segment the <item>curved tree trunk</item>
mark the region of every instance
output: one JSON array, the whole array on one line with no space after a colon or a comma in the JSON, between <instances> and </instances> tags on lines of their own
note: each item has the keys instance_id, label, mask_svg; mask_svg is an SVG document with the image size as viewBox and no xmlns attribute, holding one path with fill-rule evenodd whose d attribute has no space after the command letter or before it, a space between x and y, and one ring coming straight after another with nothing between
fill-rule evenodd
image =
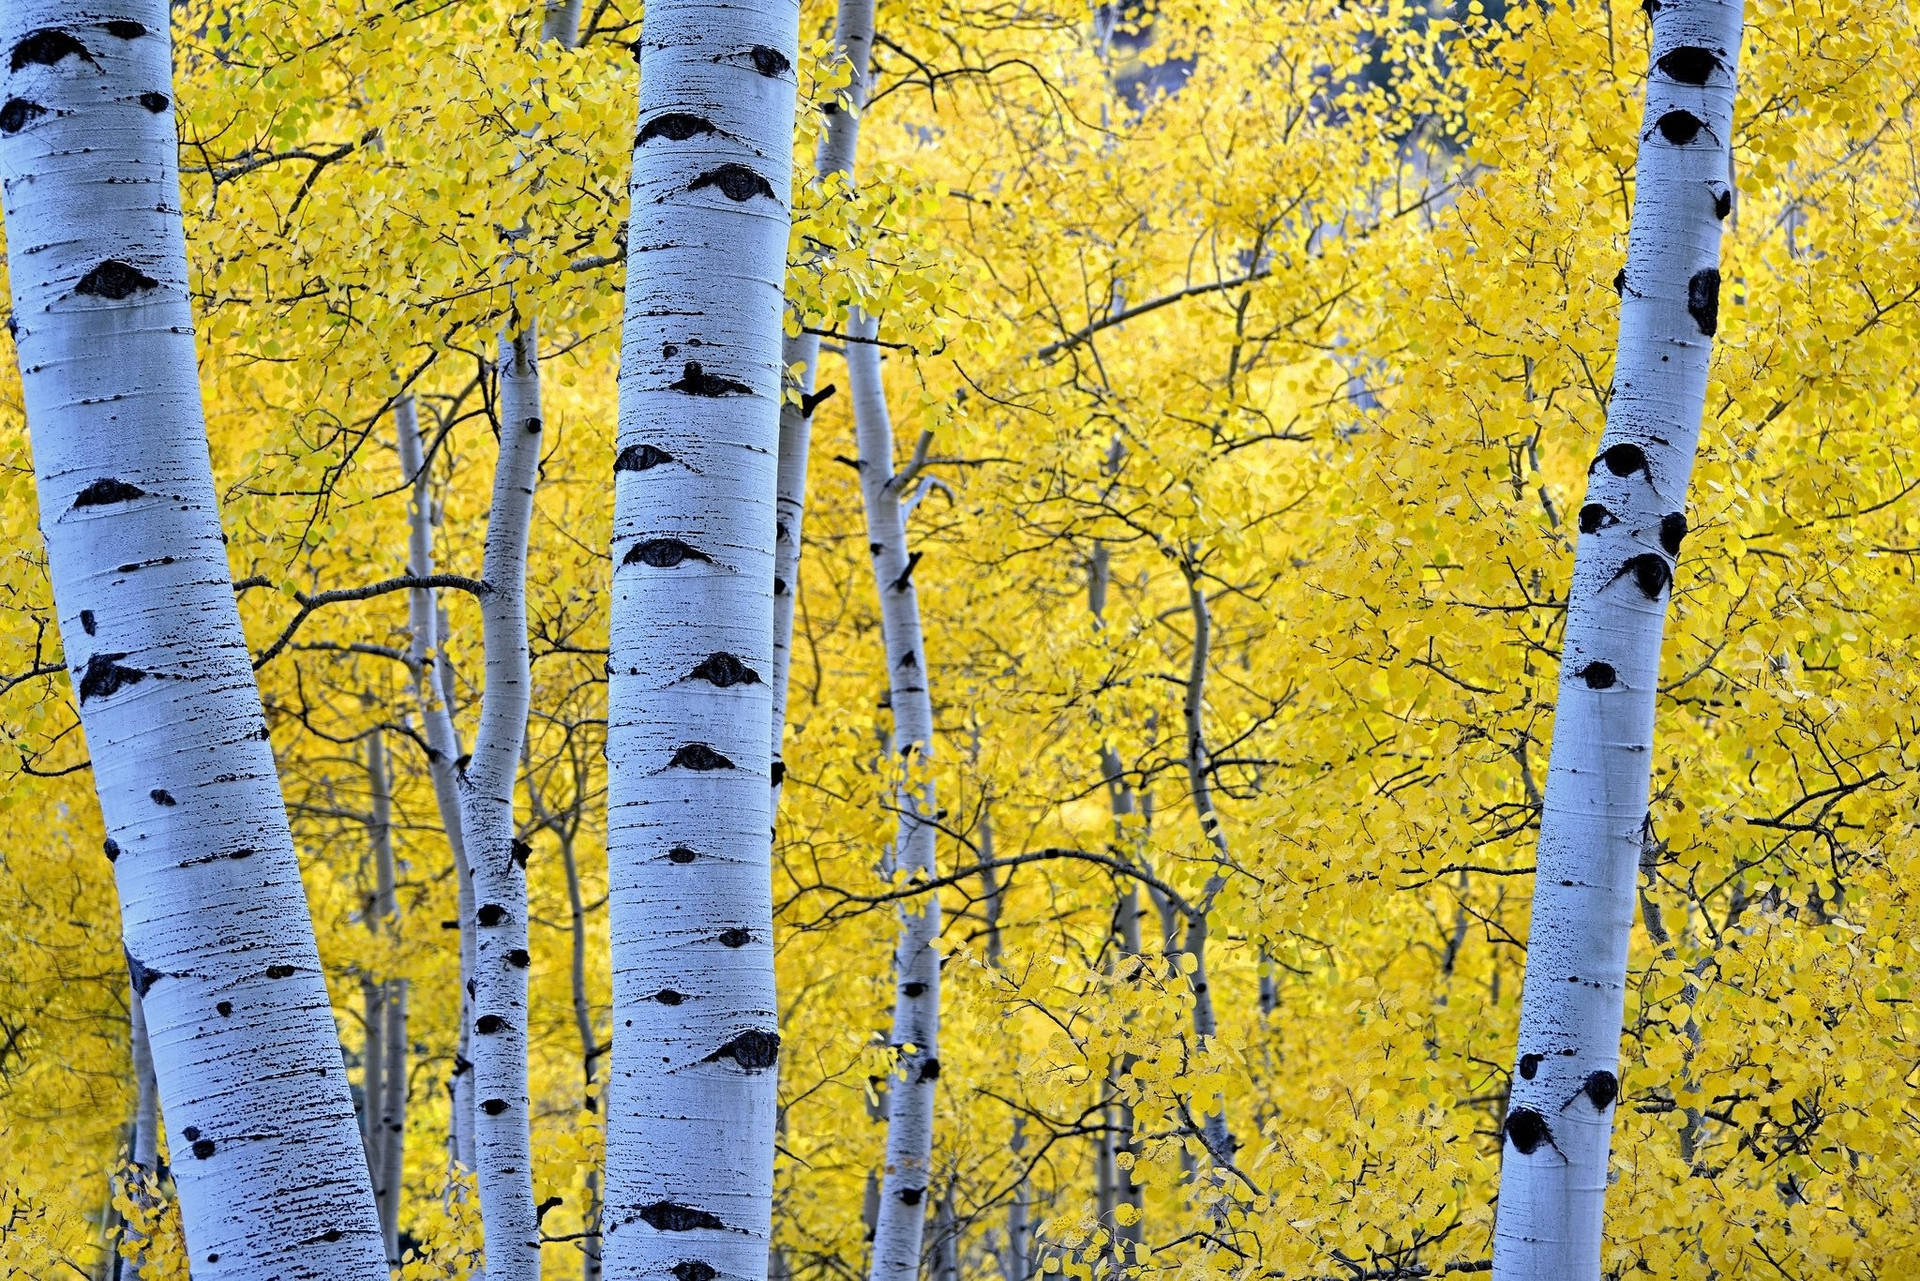
<instances>
[{"instance_id":1,"label":"curved tree trunk","mask_svg":"<svg viewBox=\"0 0 1920 1281\"><path fill-rule=\"evenodd\" d=\"M1614 388L1601 450L1592 465L1569 597L1556 722L1544 800L1516 1065L1507 1119L1493 1263L1499 1281L1592 1281L1598 1277L1628 951L1647 808L1660 649L1672 572L1686 524L1683 507L1700 430L1719 292L1720 221L1730 207L1727 159L1742 22L1741 0L1665 0L1652 7L1652 58L1622 299Z\"/></svg>"},{"instance_id":2,"label":"curved tree trunk","mask_svg":"<svg viewBox=\"0 0 1920 1281\"><path fill-rule=\"evenodd\" d=\"M933 747L934 722L913 572L917 558L909 552L898 477L894 469L894 440L885 397L875 319L857 311L850 322L846 356L853 403L866 525L880 607L894 727L893 744L903 776L893 800L900 815L893 864L908 882L935 876L937 801L931 779L921 776ZM896 998L891 1037L899 1065L890 1089L886 1166L870 1273L872 1281L912 1281L918 1277L927 1210L924 1203L931 1180L932 1127L939 1069L940 957L934 946L940 932L941 906L937 893L903 904L895 964Z\"/></svg>"},{"instance_id":3,"label":"curved tree trunk","mask_svg":"<svg viewBox=\"0 0 1920 1281\"><path fill-rule=\"evenodd\" d=\"M528 930L525 866L529 848L517 838L512 806L530 697L525 598L526 559L542 433L535 334L531 324L503 343L498 366L499 448L482 570L488 589L481 602L486 677L473 752L460 784L461 830L471 874L475 947L471 1033L476 1174L481 1203L488 1281L538 1281L541 1263L539 1229L533 1200L528 1069Z\"/></svg>"},{"instance_id":4,"label":"curved tree trunk","mask_svg":"<svg viewBox=\"0 0 1920 1281\"><path fill-rule=\"evenodd\" d=\"M379 1227L332 1014L231 583L199 397L171 102L169 8L159 0L113 0L105 9L57 0L13 0L0 11L0 40L9 52L0 156L16 337L52 582L116 872L129 968L144 1008L162 1105L176 1141L174 1173L196 1278L385 1279Z\"/></svg>"},{"instance_id":5,"label":"curved tree trunk","mask_svg":"<svg viewBox=\"0 0 1920 1281\"><path fill-rule=\"evenodd\" d=\"M771 673L782 300L789 218L799 10L793 0L653 0L640 37L641 99L634 155L615 496L608 733L608 836L613 1006L602 1249L606 1275L626 1281L665 1275L763 1278L768 1267L779 1037L774 988L770 869Z\"/></svg>"}]
</instances>

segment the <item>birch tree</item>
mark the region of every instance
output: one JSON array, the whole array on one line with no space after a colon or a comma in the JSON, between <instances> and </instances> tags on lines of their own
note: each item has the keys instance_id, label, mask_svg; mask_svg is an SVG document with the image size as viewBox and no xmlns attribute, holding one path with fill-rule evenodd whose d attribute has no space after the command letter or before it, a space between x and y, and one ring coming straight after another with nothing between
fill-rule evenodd
<instances>
[{"instance_id":1,"label":"birch tree","mask_svg":"<svg viewBox=\"0 0 1920 1281\"><path fill-rule=\"evenodd\" d=\"M200 404L171 99L169 7L158 0L124 0L104 11L51 0L22 0L0 13L0 42L8 51L0 156L16 343L33 449L43 538L120 897L126 959L145 1017L188 1243L198 1278L385 1278L379 1224L267 732L233 595Z\"/></svg>"},{"instance_id":2,"label":"birch tree","mask_svg":"<svg viewBox=\"0 0 1920 1281\"><path fill-rule=\"evenodd\" d=\"M1599 452L1590 467L1566 617L1556 723L1544 797L1516 1064L1506 1119L1494 1265L1500 1281L1575 1281L1599 1276L1609 1145L1621 1088L1617 1073L1629 943L1648 808L1653 724L1667 602L1687 520L1684 507L1700 431L1719 302L1721 223L1731 208L1728 156L1742 25L1742 0L1663 0L1651 6L1652 42L1627 260L1620 278L1620 320L1613 389Z\"/></svg>"},{"instance_id":3,"label":"birch tree","mask_svg":"<svg viewBox=\"0 0 1920 1281\"><path fill-rule=\"evenodd\" d=\"M685 1281L764 1276L768 1265L779 1036L773 979L769 793L776 471L783 376L780 333L789 215L799 11L790 0L722 6L707 0L662 0L648 7L638 45L642 85L633 158L626 309L620 366L608 700L608 839L613 999L602 1254L606 1275L625 1281L673 1272Z\"/></svg>"}]
</instances>

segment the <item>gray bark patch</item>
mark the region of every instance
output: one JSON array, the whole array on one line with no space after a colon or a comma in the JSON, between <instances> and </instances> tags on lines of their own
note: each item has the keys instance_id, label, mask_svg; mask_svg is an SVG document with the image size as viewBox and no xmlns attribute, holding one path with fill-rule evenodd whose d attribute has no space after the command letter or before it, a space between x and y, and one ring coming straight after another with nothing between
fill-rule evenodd
<instances>
[{"instance_id":1,"label":"gray bark patch","mask_svg":"<svg viewBox=\"0 0 1920 1281\"><path fill-rule=\"evenodd\" d=\"M773 187L767 179L743 164L729 162L699 176L688 187L689 192L712 186L718 188L723 196L734 202L744 202L758 196L777 200Z\"/></svg>"},{"instance_id":2,"label":"gray bark patch","mask_svg":"<svg viewBox=\"0 0 1920 1281\"><path fill-rule=\"evenodd\" d=\"M642 1207L638 1217L656 1230L674 1232L702 1229L725 1230L725 1224L709 1211L668 1201L658 1201Z\"/></svg>"},{"instance_id":3,"label":"gray bark patch","mask_svg":"<svg viewBox=\"0 0 1920 1281\"><path fill-rule=\"evenodd\" d=\"M24 99L15 97L8 99L0 109L0 132L9 135L17 133L33 120L46 114L46 109L38 104Z\"/></svg>"},{"instance_id":4,"label":"gray bark patch","mask_svg":"<svg viewBox=\"0 0 1920 1281\"><path fill-rule=\"evenodd\" d=\"M1715 268L1705 268L1693 274L1689 281L1687 309L1702 335L1711 336L1717 332L1717 316L1720 288L1720 273Z\"/></svg>"},{"instance_id":5,"label":"gray bark patch","mask_svg":"<svg viewBox=\"0 0 1920 1281\"><path fill-rule=\"evenodd\" d=\"M142 670L120 664L119 660L129 656L124 653L96 653L89 658L79 683L78 698L82 705L91 699L108 697L145 679L150 674Z\"/></svg>"},{"instance_id":6,"label":"gray bark patch","mask_svg":"<svg viewBox=\"0 0 1920 1281\"><path fill-rule=\"evenodd\" d=\"M112 478L102 478L92 482L82 489L72 504L73 509L92 506L98 506L127 501L144 496L147 492L132 483Z\"/></svg>"},{"instance_id":7,"label":"gray bark patch","mask_svg":"<svg viewBox=\"0 0 1920 1281\"><path fill-rule=\"evenodd\" d=\"M700 116L683 112L668 112L648 121L638 132L635 142L636 148L655 138L663 137L673 141L684 141L701 134L717 133L715 126Z\"/></svg>"},{"instance_id":8,"label":"gray bark patch","mask_svg":"<svg viewBox=\"0 0 1920 1281\"><path fill-rule=\"evenodd\" d=\"M123 300L135 293L157 287L158 281L121 260L109 259L97 265L84 275L75 287L75 294L103 297L112 300Z\"/></svg>"},{"instance_id":9,"label":"gray bark patch","mask_svg":"<svg viewBox=\"0 0 1920 1281\"><path fill-rule=\"evenodd\" d=\"M147 966L127 950L125 956L131 983L135 991L143 999L158 980L166 976L161 972Z\"/></svg>"},{"instance_id":10,"label":"gray bark patch","mask_svg":"<svg viewBox=\"0 0 1920 1281\"><path fill-rule=\"evenodd\" d=\"M54 66L69 55L77 56L87 63L97 65L96 61L84 46L69 33L55 29L44 29L30 33L12 49L10 61L11 70L17 72L30 65Z\"/></svg>"},{"instance_id":11,"label":"gray bark patch","mask_svg":"<svg viewBox=\"0 0 1920 1281\"><path fill-rule=\"evenodd\" d=\"M162 788L157 788L150 791L150 799L157 805L163 807L173 807L177 805L177 801L170 792Z\"/></svg>"}]
</instances>

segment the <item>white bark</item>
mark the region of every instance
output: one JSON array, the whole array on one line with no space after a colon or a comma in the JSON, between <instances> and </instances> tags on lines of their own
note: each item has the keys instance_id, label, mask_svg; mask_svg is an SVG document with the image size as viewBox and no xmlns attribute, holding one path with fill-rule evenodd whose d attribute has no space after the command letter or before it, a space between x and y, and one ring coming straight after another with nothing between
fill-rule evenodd
<instances>
[{"instance_id":1,"label":"white bark","mask_svg":"<svg viewBox=\"0 0 1920 1281\"><path fill-rule=\"evenodd\" d=\"M531 325L502 343L497 369L499 449L482 567L487 592L481 599L485 678L473 751L459 787L461 828L475 903L470 1037L474 1099L475 1168L480 1196L489 1281L539 1281L541 1261L539 1231L533 1197L527 1050L529 953L525 864L529 848L517 839L512 805L531 694L525 600L526 560L542 434L535 334Z\"/></svg>"},{"instance_id":2,"label":"white bark","mask_svg":"<svg viewBox=\"0 0 1920 1281\"><path fill-rule=\"evenodd\" d=\"M1742 20L1740 0L1664 0L1652 9L1652 58L1622 299L1614 387L1601 449L1591 468L1569 598L1556 723L1545 792L1516 1066L1507 1121L1493 1265L1500 1281L1593 1281L1598 1278L1629 939L1647 806L1660 648L1672 572L1685 526L1682 510L1699 435L1718 303L1720 223L1732 200L1725 180Z\"/></svg>"},{"instance_id":3,"label":"white bark","mask_svg":"<svg viewBox=\"0 0 1920 1281\"><path fill-rule=\"evenodd\" d=\"M875 319L857 311L850 322L847 357L867 532L879 600L893 720L893 745L905 776L893 799L899 815L893 865L908 882L936 876L936 797L931 779L920 776L933 750L934 723L917 595L912 579L917 557L910 553L894 463L894 440L885 397ZM897 1057L897 1077L891 1082L886 1164L870 1274L872 1281L913 1281L918 1276L926 1217L925 1196L930 1185L933 1118L939 1071L940 958L935 946L940 930L941 906L936 893L903 902L895 963L896 997L891 1038Z\"/></svg>"},{"instance_id":4,"label":"white bark","mask_svg":"<svg viewBox=\"0 0 1920 1281\"><path fill-rule=\"evenodd\" d=\"M609 851L613 1008L602 1251L605 1274L623 1281L672 1273L685 1280L764 1277L768 1266L779 1037L774 988L770 858L772 598L783 282L785 277L799 11L793 0L653 0L640 37L641 93L634 157L615 492L608 735Z\"/></svg>"},{"instance_id":5,"label":"white bark","mask_svg":"<svg viewBox=\"0 0 1920 1281\"><path fill-rule=\"evenodd\" d=\"M387 1259L390 1265L398 1265L398 1229L404 1150L404 1121L409 1075L406 1057L407 985L405 978L379 977L365 980L368 989L364 1097L366 1146ZM367 758L370 799L368 834L375 864L376 886L367 925L377 934L394 935L399 931L395 860L392 837L391 786L384 734L377 728L367 735Z\"/></svg>"},{"instance_id":6,"label":"white bark","mask_svg":"<svg viewBox=\"0 0 1920 1281\"><path fill-rule=\"evenodd\" d=\"M777 814L785 768L783 746L791 666L791 648L801 553L812 414L819 401L833 389L816 394L819 336L804 332L783 339L782 367L792 381L788 394L799 397L797 404L783 396L779 420L774 581L774 644L772 670L772 806ZM834 107L816 153L816 170L822 180L836 173L851 175L856 154L861 112L866 98L874 31L873 0L841 0L836 12L834 51L849 64L851 79Z\"/></svg>"},{"instance_id":7,"label":"white bark","mask_svg":"<svg viewBox=\"0 0 1920 1281\"><path fill-rule=\"evenodd\" d=\"M136 1089L136 1101L130 1153L131 1176L139 1178L156 1173L158 1166L159 1118L157 1088L142 1001L137 991L129 991L130 1054ZM144 1257L137 1251L146 1239L128 1237L137 1250L132 1260L116 1254L113 1275L121 1281L141 1281ZM133 1195L140 1196L139 1188L133 1187Z\"/></svg>"},{"instance_id":8,"label":"white bark","mask_svg":"<svg viewBox=\"0 0 1920 1281\"><path fill-rule=\"evenodd\" d=\"M1225 883L1224 870L1232 858L1211 795L1209 776L1211 765L1204 739L1205 682L1209 671L1212 640L1211 611L1196 570L1187 569L1190 614L1194 629L1184 709L1187 741L1186 764L1196 816L1204 836L1214 848L1217 869L1203 886L1202 900L1188 916L1183 951L1194 960L1190 978L1193 995L1192 1022L1197 1045L1204 1048L1218 1032L1205 951L1209 930L1209 908ZM1234 1146L1224 1113L1224 1100L1217 1095L1201 1123L1201 1137L1214 1163L1231 1162Z\"/></svg>"},{"instance_id":9,"label":"white bark","mask_svg":"<svg viewBox=\"0 0 1920 1281\"><path fill-rule=\"evenodd\" d=\"M451 680L441 656L442 639L437 594L430 588L409 589L409 665L428 746L429 771L438 812L455 867L460 953L461 1012L455 1062L448 1084L450 1103L449 1149L455 1164L469 1171L474 1168L473 1127L473 1079L470 1071L472 1006L468 985L473 973L475 934L472 888L461 825L457 763L462 751L444 692ZM408 573L419 578L434 573L433 502L430 474L413 398L404 395L395 405L395 427L402 471L410 483Z\"/></svg>"},{"instance_id":10,"label":"white bark","mask_svg":"<svg viewBox=\"0 0 1920 1281\"><path fill-rule=\"evenodd\" d=\"M0 152L15 333L36 467L42 527L67 653L115 865L129 966L143 1002L162 1105L176 1141L174 1173L197 1278L385 1278L377 1220L327 993L232 588L199 399L171 102L169 8L159 0L116 0L104 10L59 0L13 0L0 11L0 44L8 53Z\"/></svg>"}]
</instances>

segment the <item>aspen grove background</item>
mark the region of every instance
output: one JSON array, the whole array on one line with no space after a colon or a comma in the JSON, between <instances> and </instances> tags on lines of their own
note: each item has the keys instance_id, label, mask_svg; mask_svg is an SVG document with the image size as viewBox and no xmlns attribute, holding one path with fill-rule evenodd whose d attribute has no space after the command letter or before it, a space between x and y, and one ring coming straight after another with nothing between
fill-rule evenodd
<instances>
[{"instance_id":1,"label":"aspen grove background","mask_svg":"<svg viewBox=\"0 0 1920 1281\"><path fill-rule=\"evenodd\" d=\"M1089 7L1050 0L878 0L862 76L833 2L804 0L797 49L786 355L818 345L803 389L812 442L793 608L772 879L779 1033L771 1271L785 1281L865 1277L881 1215L905 1213L887 1177L888 1107L924 1095L933 1116L917 1266L946 1281L1068 1276L1403 1279L1489 1271L1546 769L1582 498L1607 413L1649 61L1649 17L1638 4L1274 0ZM546 1277L597 1277L612 1009L608 855L609 608L616 431L642 12L635 0L587 0L570 18L493 0L186 0L173 6L173 95L200 375L227 550L356 1106L384 1118L393 1254L406 1281L478 1275L482 1200L450 1145L464 1042L460 903L413 644L436 626L454 735L474 753L494 623L469 591L368 590L412 572L482 578L496 468L532 367L502 326L537 353L538 452L526 562L526 723L507 841L525 868L531 1186ZM1710 379L1661 659L1652 784L1625 998L1603 1267L1613 1277L1919 1276L1920 654L1920 24L1907 0L1747 0ZM168 1130L157 1174L131 1170L138 1088L114 879L51 590L16 360L0 370L0 1277L188 1278L169 1169L188 1141ZM938 1050L891 1046L903 904L908 928L934 930ZM921 639L907 682L880 625L911 583ZM891 410L890 435L853 427L856 401ZM712 620L664 617L656 641Z\"/></svg>"}]
</instances>

